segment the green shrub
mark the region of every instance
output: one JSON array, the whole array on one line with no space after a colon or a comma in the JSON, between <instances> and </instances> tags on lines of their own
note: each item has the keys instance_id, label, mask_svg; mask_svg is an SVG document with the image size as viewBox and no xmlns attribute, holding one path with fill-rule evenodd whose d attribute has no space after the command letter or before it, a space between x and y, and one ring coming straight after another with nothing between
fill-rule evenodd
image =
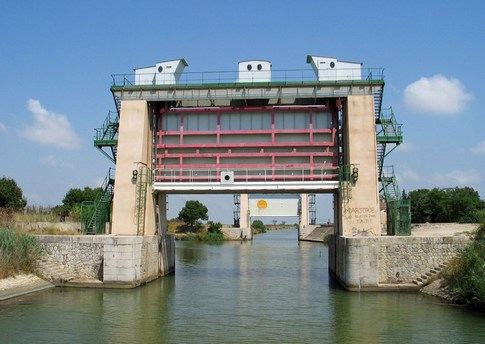
<instances>
[{"instance_id":1,"label":"green shrub","mask_svg":"<svg viewBox=\"0 0 485 344\"><path fill-rule=\"evenodd\" d=\"M207 224L207 229L208 233L221 233L222 225L220 222L216 222L208 221Z\"/></svg>"},{"instance_id":2,"label":"green shrub","mask_svg":"<svg viewBox=\"0 0 485 344\"><path fill-rule=\"evenodd\" d=\"M445 270L443 275L448 285L456 296L457 301L467 304L475 308L485 309L485 224L482 224L475 234L473 242L460 253L449 265Z\"/></svg>"},{"instance_id":3,"label":"green shrub","mask_svg":"<svg viewBox=\"0 0 485 344\"><path fill-rule=\"evenodd\" d=\"M224 239L225 239L223 234L220 230L219 232L209 232L205 235L203 237L201 241L212 242L217 242L224 241Z\"/></svg>"},{"instance_id":4,"label":"green shrub","mask_svg":"<svg viewBox=\"0 0 485 344\"><path fill-rule=\"evenodd\" d=\"M18 232L11 229L0 229L0 278L5 278L13 275L21 271L26 272L32 272L34 268L35 262L38 258L41 252L41 247L36 238L28 234Z\"/></svg>"},{"instance_id":5,"label":"green shrub","mask_svg":"<svg viewBox=\"0 0 485 344\"><path fill-rule=\"evenodd\" d=\"M267 229L263 222L260 220L256 220L252 222L251 227L253 234L255 234L266 233Z\"/></svg>"},{"instance_id":6,"label":"green shrub","mask_svg":"<svg viewBox=\"0 0 485 344\"><path fill-rule=\"evenodd\" d=\"M75 204L71 209L69 212L69 217L71 220L72 221L80 221L81 217L82 211L83 210L81 204Z\"/></svg>"}]
</instances>

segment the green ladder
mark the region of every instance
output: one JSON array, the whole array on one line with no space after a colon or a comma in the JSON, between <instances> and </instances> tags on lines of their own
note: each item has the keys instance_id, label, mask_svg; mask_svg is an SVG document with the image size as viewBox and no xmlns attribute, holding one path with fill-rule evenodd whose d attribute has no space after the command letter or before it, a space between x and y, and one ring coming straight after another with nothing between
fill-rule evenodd
<instances>
[{"instance_id":1,"label":"green ladder","mask_svg":"<svg viewBox=\"0 0 485 344\"><path fill-rule=\"evenodd\" d=\"M383 193L387 208L388 225L387 230L388 235L406 236L411 234L411 223L410 200L403 198L395 175L393 166L386 166L382 168L381 185L381 192Z\"/></svg>"},{"instance_id":2,"label":"green ladder","mask_svg":"<svg viewBox=\"0 0 485 344\"><path fill-rule=\"evenodd\" d=\"M97 198L94 202L86 201L82 203L81 212L81 216L82 232L85 234L104 234L106 222L109 222L110 218L111 202L112 202L114 187L114 169L110 168L103 182L102 187L103 192Z\"/></svg>"},{"instance_id":3,"label":"green ladder","mask_svg":"<svg viewBox=\"0 0 485 344\"><path fill-rule=\"evenodd\" d=\"M145 165L141 165L138 170L136 181L136 192L135 207L135 211L137 230L137 235L141 236L144 235L145 229L145 220L146 200L146 196L148 185L151 181L151 172Z\"/></svg>"}]
</instances>

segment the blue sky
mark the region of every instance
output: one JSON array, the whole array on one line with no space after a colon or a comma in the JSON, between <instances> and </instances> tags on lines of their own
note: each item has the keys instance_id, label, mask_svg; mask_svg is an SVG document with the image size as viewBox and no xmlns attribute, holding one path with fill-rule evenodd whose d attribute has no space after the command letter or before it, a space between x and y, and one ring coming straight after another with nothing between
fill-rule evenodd
<instances>
[{"instance_id":1,"label":"blue sky","mask_svg":"<svg viewBox=\"0 0 485 344\"><path fill-rule=\"evenodd\" d=\"M0 174L15 178L31 204L57 205L69 188L98 185L110 165L109 161L93 148L93 128L100 126L113 103L109 90L111 73L130 72L133 67L148 65L160 60L183 57L189 62L188 71L236 70L238 60L255 58L271 60L275 69L307 68L305 58L307 54L334 56L340 59L362 61L366 67L384 67L386 78L384 104L393 106L400 122L404 124L405 144L392 154L388 162L395 165L402 186L407 190L423 187L449 187L467 185L474 187L485 197L485 123L484 119L485 71L485 1L408 1L399 3L388 1L168 1L18 1L4 2L0 14L0 75L2 79L0 97ZM202 199L211 203L210 211L214 219L229 222L232 217L227 195ZM173 216L184 199L171 198L170 212ZM321 210L318 218L326 219L327 210ZM219 206L227 210L220 216Z\"/></svg>"}]
</instances>

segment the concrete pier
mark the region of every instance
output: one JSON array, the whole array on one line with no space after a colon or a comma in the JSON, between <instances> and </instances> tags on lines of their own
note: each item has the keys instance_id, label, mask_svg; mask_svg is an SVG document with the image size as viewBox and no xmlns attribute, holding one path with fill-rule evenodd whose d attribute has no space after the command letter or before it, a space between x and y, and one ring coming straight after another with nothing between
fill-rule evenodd
<instances>
[{"instance_id":1,"label":"concrete pier","mask_svg":"<svg viewBox=\"0 0 485 344\"><path fill-rule=\"evenodd\" d=\"M153 280L161 276L174 272L175 266L175 248L174 239L172 235L130 236L100 235L96 236L59 236L43 235L37 237L45 251L43 262L40 267L40 272L47 279L58 285L86 287L85 286L125 288L132 288ZM49 266L55 267L51 270Z\"/></svg>"}]
</instances>

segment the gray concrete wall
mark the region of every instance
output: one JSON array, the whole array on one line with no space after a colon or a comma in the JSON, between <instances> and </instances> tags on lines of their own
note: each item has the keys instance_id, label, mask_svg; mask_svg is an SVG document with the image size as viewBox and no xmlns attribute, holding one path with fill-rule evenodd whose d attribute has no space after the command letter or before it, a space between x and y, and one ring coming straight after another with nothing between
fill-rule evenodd
<instances>
[{"instance_id":1,"label":"gray concrete wall","mask_svg":"<svg viewBox=\"0 0 485 344\"><path fill-rule=\"evenodd\" d=\"M435 267L447 262L469 243L469 238L465 236L448 237L350 237L333 236L329 246L329 267L330 271L344 287L350 290L376 290L389 287L411 286L413 280Z\"/></svg>"},{"instance_id":2,"label":"gray concrete wall","mask_svg":"<svg viewBox=\"0 0 485 344\"><path fill-rule=\"evenodd\" d=\"M299 229L299 240L303 241L307 241L324 242L328 235L334 234L334 225L328 225L324 224L322 225L309 225Z\"/></svg>"},{"instance_id":3,"label":"gray concrete wall","mask_svg":"<svg viewBox=\"0 0 485 344\"><path fill-rule=\"evenodd\" d=\"M85 283L91 283L96 280L105 286L134 287L174 271L175 265L175 246L173 236L169 235L155 236L114 236L110 235L88 236L43 236L37 236L45 251L43 259L49 261L50 265L46 269L53 264L60 268L59 273L71 277L69 285L77 284L81 286ZM54 275L55 280L63 280L62 276L56 279Z\"/></svg>"},{"instance_id":4,"label":"gray concrete wall","mask_svg":"<svg viewBox=\"0 0 485 344\"><path fill-rule=\"evenodd\" d=\"M224 227L220 229L226 240L251 240L252 238L252 233L250 228L228 227Z\"/></svg>"}]
</instances>

